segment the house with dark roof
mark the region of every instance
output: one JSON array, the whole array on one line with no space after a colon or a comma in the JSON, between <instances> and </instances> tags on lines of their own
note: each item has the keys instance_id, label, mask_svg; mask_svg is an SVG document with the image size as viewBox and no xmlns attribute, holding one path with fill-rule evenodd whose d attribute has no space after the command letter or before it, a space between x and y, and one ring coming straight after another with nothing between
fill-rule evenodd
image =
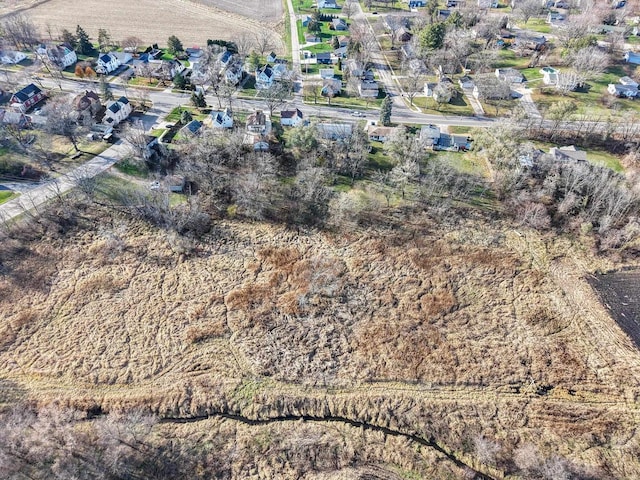
<instances>
[{"instance_id":1,"label":"house with dark roof","mask_svg":"<svg viewBox=\"0 0 640 480\"><path fill-rule=\"evenodd\" d=\"M272 51L266 58L267 63L273 63L275 62L277 58L277 54L276 53Z\"/></svg>"},{"instance_id":2,"label":"house with dark roof","mask_svg":"<svg viewBox=\"0 0 640 480\"><path fill-rule=\"evenodd\" d=\"M73 100L72 104L80 123L86 123L96 116L101 109L102 105L99 97L95 92L87 90L83 93L76 96Z\"/></svg>"},{"instance_id":3,"label":"house with dark roof","mask_svg":"<svg viewBox=\"0 0 640 480\"><path fill-rule=\"evenodd\" d=\"M321 138L326 140L339 141L344 141L352 135L353 129L353 125L349 123L323 123L325 122L316 124L316 128Z\"/></svg>"},{"instance_id":4,"label":"house with dark roof","mask_svg":"<svg viewBox=\"0 0 640 480\"><path fill-rule=\"evenodd\" d=\"M624 98L636 98L639 92L637 86L629 85L624 85L619 83L617 84L609 84L607 89L608 93L617 97Z\"/></svg>"},{"instance_id":5,"label":"house with dark roof","mask_svg":"<svg viewBox=\"0 0 640 480\"><path fill-rule=\"evenodd\" d=\"M333 97L339 95L341 91L342 83L340 79L333 78L329 79L323 79L323 86L321 90L321 96Z\"/></svg>"},{"instance_id":6,"label":"house with dark roof","mask_svg":"<svg viewBox=\"0 0 640 480\"><path fill-rule=\"evenodd\" d=\"M31 83L13 95L10 102L12 109L16 110L23 113L27 112L31 108L45 98L46 95L35 84Z\"/></svg>"},{"instance_id":7,"label":"house with dark roof","mask_svg":"<svg viewBox=\"0 0 640 480\"><path fill-rule=\"evenodd\" d=\"M361 98L377 98L379 91L379 87L377 82L373 80L362 80L358 85L358 92Z\"/></svg>"},{"instance_id":8,"label":"house with dark roof","mask_svg":"<svg viewBox=\"0 0 640 480\"><path fill-rule=\"evenodd\" d=\"M550 148L548 155L552 160L561 161L570 161L587 162L587 152L582 150L578 150L575 146L571 145L572 146L554 147Z\"/></svg>"},{"instance_id":9,"label":"house with dark roof","mask_svg":"<svg viewBox=\"0 0 640 480\"><path fill-rule=\"evenodd\" d=\"M195 136L199 134L203 125L200 121L194 119L189 122L183 127L180 130L180 134L184 137L191 137Z\"/></svg>"},{"instance_id":10,"label":"house with dark roof","mask_svg":"<svg viewBox=\"0 0 640 480\"><path fill-rule=\"evenodd\" d=\"M508 83L524 83L525 79L521 72L514 68L499 68L495 70L495 74L498 79L504 81Z\"/></svg>"},{"instance_id":11,"label":"house with dark roof","mask_svg":"<svg viewBox=\"0 0 640 480\"><path fill-rule=\"evenodd\" d=\"M108 74L116 70L121 64L120 59L115 55L111 53L105 53L100 55L97 61L96 68L96 72L102 74Z\"/></svg>"},{"instance_id":12,"label":"house with dark roof","mask_svg":"<svg viewBox=\"0 0 640 480\"><path fill-rule=\"evenodd\" d=\"M257 110L253 114L249 115L246 120L246 129L248 133L257 134L264 136L268 135L271 131L271 120L268 112L265 112L261 110Z\"/></svg>"},{"instance_id":13,"label":"house with dark roof","mask_svg":"<svg viewBox=\"0 0 640 480\"><path fill-rule=\"evenodd\" d=\"M275 78L272 66L270 64L266 64L258 69L255 73L256 85L256 89L267 89L271 87Z\"/></svg>"},{"instance_id":14,"label":"house with dark roof","mask_svg":"<svg viewBox=\"0 0 640 480\"><path fill-rule=\"evenodd\" d=\"M54 63L63 69L69 67L77 62L77 55L70 45L63 43L58 45L46 46L42 45L36 50L41 54L46 54L50 61Z\"/></svg>"},{"instance_id":15,"label":"house with dark roof","mask_svg":"<svg viewBox=\"0 0 640 480\"><path fill-rule=\"evenodd\" d=\"M321 52L323 53L317 53L316 58L318 64L330 64L334 63L332 58L331 53L325 52Z\"/></svg>"},{"instance_id":16,"label":"house with dark roof","mask_svg":"<svg viewBox=\"0 0 640 480\"><path fill-rule=\"evenodd\" d=\"M293 110L285 110L281 111L281 122L280 122L282 126L298 126L304 122L304 118L303 113L297 108Z\"/></svg>"},{"instance_id":17,"label":"house with dark roof","mask_svg":"<svg viewBox=\"0 0 640 480\"><path fill-rule=\"evenodd\" d=\"M225 66L231 61L233 57L233 53L226 49L218 55L218 61L224 66Z\"/></svg>"},{"instance_id":18,"label":"house with dark roof","mask_svg":"<svg viewBox=\"0 0 640 480\"><path fill-rule=\"evenodd\" d=\"M345 20L341 18L336 18L332 20L332 22L331 26L333 30L342 31L344 31L348 29L348 28L347 24Z\"/></svg>"},{"instance_id":19,"label":"house with dark roof","mask_svg":"<svg viewBox=\"0 0 640 480\"><path fill-rule=\"evenodd\" d=\"M122 96L118 100L110 102L107 106L103 120L103 124L113 127L117 125L128 117L132 110L131 104L126 97Z\"/></svg>"},{"instance_id":20,"label":"house with dark roof","mask_svg":"<svg viewBox=\"0 0 640 480\"><path fill-rule=\"evenodd\" d=\"M203 123L207 126L214 129L225 129L232 128L234 123L232 114L231 109L227 108L224 110L217 110L211 111L209 115L205 119Z\"/></svg>"}]
</instances>

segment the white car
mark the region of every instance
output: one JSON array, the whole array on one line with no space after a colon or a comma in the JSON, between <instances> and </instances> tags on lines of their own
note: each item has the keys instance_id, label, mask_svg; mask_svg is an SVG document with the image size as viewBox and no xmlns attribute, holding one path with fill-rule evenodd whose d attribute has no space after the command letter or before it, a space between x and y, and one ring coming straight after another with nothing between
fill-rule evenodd
<instances>
[{"instance_id":1,"label":"white car","mask_svg":"<svg viewBox=\"0 0 640 480\"><path fill-rule=\"evenodd\" d=\"M362 117L366 116L362 113L358 111L355 111L351 113L351 116L358 117Z\"/></svg>"},{"instance_id":2,"label":"white car","mask_svg":"<svg viewBox=\"0 0 640 480\"><path fill-rule=\"evenodd\" d=\"M154 181L149 185L149 189L155 191L160 189L160 185L159 181Z\"/></svg>"}]
</instances>

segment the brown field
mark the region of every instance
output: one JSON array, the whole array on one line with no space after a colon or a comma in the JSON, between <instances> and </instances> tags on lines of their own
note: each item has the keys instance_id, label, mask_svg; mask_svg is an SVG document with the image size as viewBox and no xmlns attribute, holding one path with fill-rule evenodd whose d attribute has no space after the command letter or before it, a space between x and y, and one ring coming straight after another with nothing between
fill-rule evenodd
<instances>
[{"instance_id":1,"label":"brown field","mask_svg":"<svg viewBox=\"0 0 640 480\"><path fill-rule=\"evenodd\" d=\"M119 41L129 36L137 36L147 43L165 44L168 37L174 35L181 39L185 47L193 45L203 45L208 38L232 40L243 33L250 35L261 29L278 30L276 24L282 20L282 4L280 0L252 0L253 9L248 7L246 2L239 8L232 9L232 2L220 2L219 9L216 2L208 1L203 4L185 0L115 0L107 2L96 0L46 0L42 2L11 2L0 8L0 13L6 14L12 11L22 11L34 20L43 36L48 36L47 28L51 26L53 35L57 35L64 27L74 32L77 24L81 25L94 40L97 36L98 28L104 28L109 32L113 40Z\"/></svg>"},{"instance_id":2,"label":"brown field","mask_svg":"<svg viewBox=\"0 0 640 480\"><path fill-rule=\"evenodd\" d=\"M0 404L6 407L21 401L111 410L142 405L163 417L196 417L227 411L255 419L337 417L384 427L434 441L463 462L499 478L514 471L512 459L520 450L535 446L538 463L561 456L573 471L595 478L636 478L640 476L640 439L637 429L640 370L640 353L602 307L584 278L586 272L616 268L615 263L594 256L577 242L513 229L481 217L436 222L423 213L389 226L354 230L347 234L301 233L262 223L223 222L188 256L175 252L172 237L124 217L91 206L65 225L33 224L2 240L0 288ZM461 470L425 446L416 458L403 457L384 434L371 432L379 441L368 461L408 469L430 478L462 478ZM350 427L317 426L311 436L337 442ZM288 433L269 437L276 452L280 439L305 435L296 422L285 427L247 426L243 429L285 428ZM500 447L493 458L479 458L473 443L476 438L486 438ZM191 426L164 424L181 436ZM275 465L253 466L269 478ZM300 478L299 473L279 472L282 478ZM336 461L334 471L351 465Z\"/></svg>"}]
</instances>

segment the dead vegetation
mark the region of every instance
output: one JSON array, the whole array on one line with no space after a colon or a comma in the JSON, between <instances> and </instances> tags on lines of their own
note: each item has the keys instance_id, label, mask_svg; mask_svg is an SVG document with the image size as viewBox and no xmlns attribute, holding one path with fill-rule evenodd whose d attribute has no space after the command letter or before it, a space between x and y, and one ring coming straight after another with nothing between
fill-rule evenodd
<instances>
[{"instance_id":1,"label":"dead vegetation","mask_svg":"<svg viewBox=\"0 0 640 480\"><path fill-rule=\"evenodd\" d=\"M640 446L635 430L640 372L638 351L609 318L587 311L588 299L574 300L572 284L579 285L581 271L611 268L610 260L595 257L566 238L553 239L525 229L521 233L482 217L456 218L436 222L424 213L412 213L402 226L357 228L345 233L298 231L264 223L221 222L187 255L174 251L169 238L148 225L93 205L81 207L73 218L50 216L4 233L1 247L0 310L5 320L1 327L0 378L8 393L0 398L6 408L21 401L43 406L54 402L79 409L112 411L142 406L164 417L190 417L225 411L260 420L290 415L337 416L395 429L436 441L472 467L499 476L510 474L547 478L555 472L599 478L633 477L640 474L637 454ZM331 471L383 464L385 472L408 471L434 478L463 478L464 472L448 462L416 459L389 437L355 446L356 436L326 426L312 433L293 423L284 436L273 435L267 444L240 446L249 459L261 454L259 466L248 460L233 461L231 477L274 476L285 478L331 478ZM253 443L267 427L243 426ZM178 435L197 426L162 426ZM539 468L530 466L534 449ZM355 452L343 459L337 452Z\"/></svg>"}]
</instances>

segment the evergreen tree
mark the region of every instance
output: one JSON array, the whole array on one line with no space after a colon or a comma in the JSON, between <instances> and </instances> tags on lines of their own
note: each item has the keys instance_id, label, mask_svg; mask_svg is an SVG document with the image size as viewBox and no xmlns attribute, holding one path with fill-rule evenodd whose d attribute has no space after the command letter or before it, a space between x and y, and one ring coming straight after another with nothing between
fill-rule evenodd
<instances>
[{"instance_id":1,"label":"evergreen tree","mask_svg":"<svg viewBox=\"0 0 640 480\"><path fill-rule=\"evenodd\" d=\"M194 106L200 108L204 108L207 106L205 97L203 92L201 91L197 93L193 92L191 96L191 101Z\"/></svg>"},{"instance_id":2,"label":"evergreen tree","mask_svg":"<svg viewBox=\"0 0 640 480\"><path fill-rule=\"evenodd\" d=\"M94 48L91 42L87 33L78 24L76 29L77 45L77 50L80 54L87 55L91 54L93 52Z\"/></svg>"},{"instance_id":3,"label":"evergreen tree","mask_svg":"<svg viewBox=\"0 0 640 480\"><path fill-rule=\"evenodd\" d=\"M185 89L187 82L184 76L179 73L178 72L173 79L174 86L178 89L182 89L181 90Z\"/></svg>"},{"instance_id":4,"label":"evergreen tree","mask_svg":"<svg viewBox=\"0 0 640 480\"><path fill-rule=\"evenodd\" d=\"M332 41L332 46L334 50L336 50L340 48L340 42L337 36L333 36Z\"/></svg>"},{"instance_id":5,"label":"evergreen tree","mask_svg":"<svg viewBox=\"0 0 640 480\"><path fill-rule=\"evenodd\" d=\"M384 99L381 106L380 117L380 123L385 126L389 126L391 122L392 108L392 99L388 94Z\"/></svg>"},{"instance_id":6,"label":"evergreen tree","mask_svg":"<svg viewBox=\"0 0 640 480\"><path fill-rule=\"evenodd\" d=\"M107 52L109 49L111 45L111 38L107 31L106 30L102 28L98 30L98 40L99 48L101 52Z\"/></svg>"},{"instance_id":7,"label":"evergreen tree","mask_svg":"<svg viewBox=\"0 0 640 480\"><path fill-rule=\"evenodd\" d=\"M187 110L183 110L181 113L181 122L184 126L185 125L193 120L193 117L191 113Z\"/></svg>"},{"instance_id":8,"label":"evergreen tree","mask_svg":"<svg viewBox=\"0 0 640 480\"><path fill-rule=\"evenodd\" d=\"M249 56L248 62L253 71L257 70L260 66L261 62L261 59L258 53L254 51L252 51Z\"/></svg>"},{"instance_id":9,"label":"evergreen tree","mask_svg":"<svg viewBox=\"0 0 640 480\"><path fill-rule=\"evenodd\" d=\"M76 36L72 34L69 30L65 29L63 29L61 35L63 42L67 44L72 48L75 49L77 45L77 41Z\"/></svg>"},{"instance_id":10,"label":"evergreen tree","mask_svg":"<svg viewBox=\"0 0 640 480\"><path fill-rule=\"evenodd\" d=\"M106 80L105 76L101 76L100 79L99 86L101 94L106 102L107 101L113 100L114 97L109 84Z\"/></svg>"},{"instance_id":11,"label":"evergreen tree","mask_svg":"<svg viewBox=\"0 0 640 480\"><path fill-rule=\"evenodd\" d=\"M443 44L446 31L446 25L443 23L435 23L425 27L420 31L419 36L420 46L425 50L435 50L441 48Z\"/></svg>"},{"instance_id":12,"label":"evergreen tree","mask_svg":"<svg viewBox=\"0 0 640 480\"><path fill-rule=\"evenodd\" d=\"M176 55L184 50L183 46L180 40L174 35L173 35L168 38L167 44L169 53Z\"/></svg>"}]
</instances>

